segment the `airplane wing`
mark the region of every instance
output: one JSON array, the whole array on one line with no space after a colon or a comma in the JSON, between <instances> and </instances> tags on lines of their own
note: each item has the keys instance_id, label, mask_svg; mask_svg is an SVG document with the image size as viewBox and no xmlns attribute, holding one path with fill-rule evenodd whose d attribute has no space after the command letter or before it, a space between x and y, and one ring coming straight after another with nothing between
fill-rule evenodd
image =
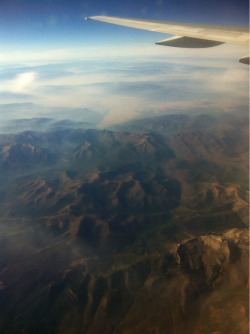
<instances>
[{"instance_id":1,"label":"airplane wing","mask_svg":"<svg viewBox=\"0 0 250 334\"><path fill-rule=\"evenodd\" d=\"M140 19L130 18L126 18L103 16L94 16L85 18L86 20L90 19L130 27L152 31L176 35L173 37L157 42L156 44L168 46L187 48L203 48L215 46L225 43L230 43L249 46L249 27L239 27L225 26L201 24L185 23L166 21L160 21ZM241 58L239 61L249 65L249 55Z\"/></svg>"}]
</instances>

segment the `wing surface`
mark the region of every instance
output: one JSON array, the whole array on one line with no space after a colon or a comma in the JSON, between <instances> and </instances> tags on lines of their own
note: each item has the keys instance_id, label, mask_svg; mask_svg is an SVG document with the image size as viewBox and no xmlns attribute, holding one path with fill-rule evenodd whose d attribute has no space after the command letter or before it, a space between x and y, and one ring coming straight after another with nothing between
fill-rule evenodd
<instances>
[{"instance_id":1,"label":"wing surface","mask_svg":"<svg viewBox=\"0 0 250 334\"><path fill-rule=\"evenodd\" d=\"M249 42L249 27L240 27L200 24L186 23L167 21L159 21L142 19L101 16L92 16L85 19L99 20L98 21L135 28L170 34L177 36L155 43L161 45L190 48L201 48L214 46L225 43L230 43L248 46ZM249 63L249 56L244 57L244 63Z\"/></svg>"},{"instance_id":2,"label":"wing surface","mask_svg":"<svg viewBox=\"0 0 250 334\"><path fill-rule=\"evenodd\" d=\"M219 25L208 25L188 23L183 23L167 21L159 21L140 19L125 18L102 16L93 16L86 19L91 19L114 24L119 25L141 29L158 32L171 34L179 36L183 36L209 40L221 42L225 43L226 42L235 44L248 45L249 37L249 29L246 27L218 26Z\"/></svg>"}]
</instances>

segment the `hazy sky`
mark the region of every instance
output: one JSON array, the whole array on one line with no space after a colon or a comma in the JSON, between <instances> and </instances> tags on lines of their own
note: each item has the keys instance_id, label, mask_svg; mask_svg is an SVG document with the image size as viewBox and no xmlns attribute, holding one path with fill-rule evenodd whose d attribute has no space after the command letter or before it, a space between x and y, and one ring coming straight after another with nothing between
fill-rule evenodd
<instances>
[{"instance_id":1,"label":"hazy sky","mask_svg":"<svg viewBox=\"0 0 250 334\"><path fill-rule=\"evenodd\" d=\"M156 1L138 0L117 1L111 0L74 1L50 0L1 0L0 5L0 104L25 103L30 102L48 107L88 108L99 113L105 114L104 125L140 116L175 111L200 109L227 110L248 109L248 67L238 63L238 59L248 53L247 48L228 44L209 49L195 50L186 50L155 45L154 43L169 36L157 33L116 26L94 21L84 21L84 16L101 15L119 16L228 25L248 26L248 0L241 1L231 0L216 1L178 0L172 1L160 0ZM19 118L35 116L22 110ZM9 115L0 115L7 119Z\"/></svg>"}]
</instances>

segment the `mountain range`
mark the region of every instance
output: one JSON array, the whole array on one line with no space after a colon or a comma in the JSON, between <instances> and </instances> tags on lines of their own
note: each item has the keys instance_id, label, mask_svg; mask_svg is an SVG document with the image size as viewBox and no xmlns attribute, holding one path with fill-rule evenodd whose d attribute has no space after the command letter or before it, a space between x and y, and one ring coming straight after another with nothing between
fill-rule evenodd
<instances>
[{"instance_id":1,"label":"mountain range","mask_svg":"<svg viewBox=\"0 0 250 334\"><path fill-rule=\"evenodd\" d=\"M113 126L107 129L97 129L84 122L78 124L71 121L56 122L49 118L31 119L20 122L20 132L0 134L0 169L1 173L0 196L1 233L0 252L0 333L7 334L21 333L118 334L160 333L183 334L248 333L248 117L214 113L197 115L169 115L133 121ZM25 126L35 127L31 130L21 132Z\"/></svg>"}]
</instances>

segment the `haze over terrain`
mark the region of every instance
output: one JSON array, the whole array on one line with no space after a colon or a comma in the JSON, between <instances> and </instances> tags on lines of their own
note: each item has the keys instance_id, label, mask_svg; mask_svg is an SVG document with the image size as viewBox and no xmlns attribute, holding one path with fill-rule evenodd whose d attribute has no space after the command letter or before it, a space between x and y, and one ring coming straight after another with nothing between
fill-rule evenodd
<instances>
[{"instance_id":1,"label":"haze over terrain","mask_svg":"<svg viewBox=\"0 0 250 334\"><path fill-rule=\"evenodd\" d=\"M193 50L156 46L155 42L171 36L82 20L88 15L106 15L213 24L248 26L249 1L222 0L206 2L177 0L171 3L163 0L155 1L71 1L65 0L31 1L5 0L1 2L0 77L0 334L7 334L145 334L225 334L248 334L249 312L248 287L249 121L249 68L237 62L240 55L248 54L247 48L228 44L208 49Z\"/></svg>"}]
</instances>

